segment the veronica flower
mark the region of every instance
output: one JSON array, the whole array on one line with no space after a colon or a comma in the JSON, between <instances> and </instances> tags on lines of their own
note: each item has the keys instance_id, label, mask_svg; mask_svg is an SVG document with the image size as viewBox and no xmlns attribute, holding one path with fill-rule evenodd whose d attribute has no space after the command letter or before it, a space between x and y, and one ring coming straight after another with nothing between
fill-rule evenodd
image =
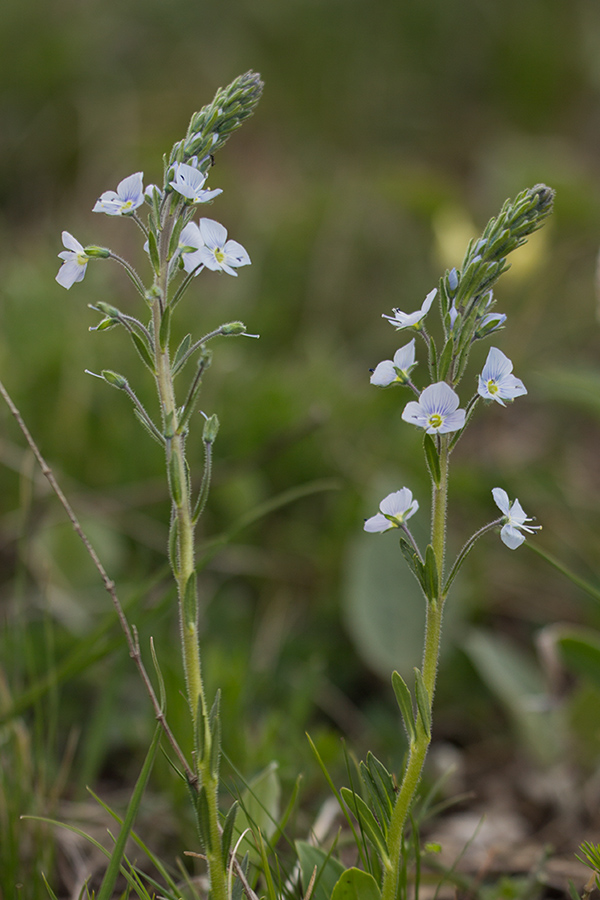
<instances>
[{"instance_id":1,"label":"veronica flower","mask_svg":"<svg viewBox=\"0 0 600 900\"><path fill-rule=\"evenodd\" d=\"M144 202L143 173L139 172L125 178L119 184L116 191L107 191L102 194L93 208L93 212L102 212L108 215L117 216L130 214Z\"/></svg>"},{"instance_id":2,"label":"veronica flower","mask_svg":"<svg viewBox=\"0 0 600 900\"><path fill-rule=\"evenodd\" d=\"M425 429L428 434L442 434L459 430L464 426L466 413L465 409L458 409L459 403L459 398L455 391L445 382L437 382L424 389L420 396L418 401L410 401L406 406L402 414L402 419Z\"/></svg>"},{"instance_id":3,"label":"veronica flower","mask_svg":"<svg viewBox=\"0 0 600 900\"><path fill-rule=\"evenodd\" d=\"M534 521L529 517L527 517L517 498L511 505L506 491L500 488L494 488L492 492L494 500L504 517L500 536L504 544L511 549L517 549L525 540L525 535L520 532L524 531L532 534L541 529L541 526L529 526L524 523Z\"/></svg>"},{"instance_id":4,"label":"veronica flower","mask_svg":"<svg viewBox=\"0 0 600 900\"><path fill-rule=\"evenodd\" d=\"M395 315L391 316L383 315L393 325L399 330L403 328L413 327L419 330L421 321L428 312L437 293L437 288L431 291L426 297L420 310L413 313L407 314L396 308L393 311Z\"/></svg>"},{"instance_id":5,"label":"veronica flower","mask_svg":"<svg viewBox=\"0 0 600 900\"><path fill-rule=\"evenodd\" d=\"M199 229L203 244L198 253L198 260L208 268L214 271L220 270L234 276L238 274L234 269L251 263L250 257L242 245L233 240L227 240L227 231L219 222L206 218L201 218L199 224Z\"/></svg>"},{"instance_id":6,"label":"veronica flower","mask_svg":"<svg viewBox=\"0 0 600 900\"><path fill-rule=\"evenodd\" d=\"M485 365L479 377L478 394L485 399L495 400L505 407L505 400L511 401L516 397L528 393L522 381L512 375L513 364L509 358L497 348L491 347Z\"/></svg>"},{"instance_id":7,"label":"veronica flower","mask_svg":"<svg viewBox=\"0 0 600 900\"><path fill-rule=\"evenodd\" d=\"M199 226L194 222L190 222L182 229L179 240L179 248L190 247L195 249L182 251L182 260L184 268L186 272L191 272L197 269L196 274L201 271L202 261L200 255L200 251L204 246L204 242L201 235Z\"/></svg>"},{"instance_id":8,"label":"veronica flower","mask_svg":"<svg viewBox=\"0 0 600 900\"><path fill-rule=\"evenodd\" d=\"M395 527L399 527L418 510L419 505L408 488L404 487L402 489L386 496L380 503L380 512L366 520L364 524L364 530L371 533L381 533Z\"/></svg>"},{"instance_id":9,"label":"veronica flower","mask_svg":"<svg viewBox=\"0 0 600 900\"><path fill-rule=\"evenodd\" d=\"M413 338L408 344L396 351L393 360L386 360L379 363L373 371L369 383L379 386L385 387L395 383L405 384L408 380L411 369L416 365L415 358L415 339Z\"/></svg>"},{"instance_id":10,"label":"veronica flower","mask_svg":"<svg viewBox=\"0 0 600 900\"><path fill-rule=\"evenodd\" d=\"M82 245L67 231L62 231L62 237L63 245L68 248L57 255L64 260L56 276L56 281L68 290L75 283L83 280L89 259Z\"/></svg>"},{"instance_id":11,"label":"veronica flower","mask_svg":"<svg viewBox=\"0 0 600 900\"><path fill-rule=\"evenodd\" d=\"M195 167L184 163L178 163L175 167L175 179L169 183L173 188L183 196L195 203L202 203L207 202L222 193L222 189L204 190L203 186L208 176Z\"/></svg>"}]
</instances>

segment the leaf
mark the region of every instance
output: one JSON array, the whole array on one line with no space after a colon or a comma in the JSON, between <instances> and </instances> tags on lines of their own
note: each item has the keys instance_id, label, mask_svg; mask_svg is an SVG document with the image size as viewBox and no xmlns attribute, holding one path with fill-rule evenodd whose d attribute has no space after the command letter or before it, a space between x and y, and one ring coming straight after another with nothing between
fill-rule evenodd
<instances>
[{"instance_id":1,"label":"leaf","mask_svg":"<svg viewBox=\"0 0 600 900\"><path fill-rule=\"evenodd\" d=\"M441 479L441 470L438 450L434 440L429 434L425 433L423 444L428 470L435 485L439 487Z\"/></svg>"},{"instance_id":2,"label":"leaf","mask_svg":"<svg viewBox=\"0 0 600 900\"><path fill-rule=\"evenodd\" d=\"M339 879L345 872L344 866L336 859L319 848L302 841L296 841L296 849L301 868L303 885L307 887L316 866L317 874L311 900L330 900L333 891Z\"/></svg>"},{"instance_id":3,"label":"leaf","mask_svg":"<svg viewBox=\"0 0 600 900\"><path fill-rule=\"evenodd\" d=\"M464 649L484 683L503 704L511 717L523 742L539 761L547 765L559 758L562 740L559 715L545 703L545 687L541 672L531 660L515 646L504 639L481 629L473 629L464 643Z\"/></svg>"},{"instance_id":4,"label":"leaf","mask_svg":"<svg viewBox=\"0 0 600 900\"><path fill-rule=\"evenodd\" d=\"M424 587L426 595L431 602L433 602L439 599L439 590L438 567L436 556L432 545L430 543L426 549L424 569Z\"/></svg>"},{"instance_id":5,"label":"leaf","mask_svg":"<svg viewBox=\"0 0 600 900\"><path fill-rule=\"evenodd\" d=\"M426 687L424 682L422 673L419 669L415 668L415 689L418 711L423 727L428 738L431 738L431 701Z\"/></svg>"},{"instance_id":6,"label":"leaf","mask_svg":"<svg viewBox=\"0 0 600 900\"><path fill-rule=\"evenodd\" d=\"M362 832L367 836L379 855L384 861L388 861L386 841L386 837L383 833L380 826L375 817L363 799L353 791L351 789L343 787L341 790L341 794L348 807L354 815L358 822Z\"/></svg>"},{"instance_id":7,"label":"leaf","mask_svg":"<svg viewBox=\"0 0 600 900\"><path fill-rule=\"evenodd\" d=\"M392 684L399 707L406 731L411 742L416 740L416 734L413 709L412 698L410 691L406 684L398 672L395 669L392 675Z\"/></svg>"},{"instance_id":8,"label":"leaf","mask_svg":"<svg viewBox=\"0 0 600 900\"><path fill-rule=\"evenodd\" d=\"M349 868L338 880L331 895L331 900L380 900L381 896L380 890L375 880L372 875L356 868Z\"/></svg>"},{"instance_id":9,"label":"leaf","mask_svg":"<svg viewBox=\"0 0 600 900\"><path fill-rule=\"evenodd\" d=\"M279 778L277 771L278 766L276 762L272 762L250 782L241 796L234 826L235 840L237 840L246 829L262 834L267 842L277 829L279 813L281 790ZM240 856L249 853L251 860L255 865L261 859L251 835L247 833L242 840L238 849Z\"/></svg>"}]
</instances>

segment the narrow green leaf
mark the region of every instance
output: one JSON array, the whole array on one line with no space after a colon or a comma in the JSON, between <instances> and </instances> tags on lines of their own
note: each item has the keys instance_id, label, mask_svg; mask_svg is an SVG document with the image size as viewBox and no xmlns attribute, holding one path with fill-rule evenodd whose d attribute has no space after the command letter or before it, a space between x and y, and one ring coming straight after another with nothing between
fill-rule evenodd
<instances>
[{"instance_id":1,"label":"narrow green leaf","mask_svg":"<svg viewBox=\"0 0 600 900\"><path fill-rule=\"evenodd\" d=\"M233 832L235 821L239 807L238 801L234 801L228 812L223 826L222 839L222 858L227 865L231 848Z\"/></svg>"},{"instance_id":2,"label":"narrow green leaf","mask_svg":"<svg viewBox=\"0 0 600 900\"><path fill-rule=\"evenodd\" d=\"M142 360L152 373L155 374L154 362L149 349L146 343L135 331L131 331L129 334L136 349Z\"/></svg>"},{"instance_id":3,"label":"narrow green leaf","mask_svg":"<svg viewBox=\"0 0 600 900\"><path fill-rule=\"evenodd\" d=\"M429 544L426 550L424 569L424 588L426 595L431 602L435 601L439 599L439 586L437 561L433 546Z\"/></svg>"},{"instance_id":4,"label":"narrow green leaf","mask_svg":"<svg viewBox=\"0 0 600 900\"><path fill-rule=\"evenodd\" d=\"M185 335L175 353L171 368L172 377L176 375L184 365L186 355L191 345L191 334Z\"/></svg>"},{"instance_id":5,"label":"narrow green leaf","mask_svg":"<svg viewBox=\"0 0 600 900\"><path fill-rule=\"evenodd\" d=\"M194 572L188 579L184 590L183 611L184 623L189 627L196 627L197 619L197 591L196 576Z\"/></svg>"},{"instance_id":6,"label":"narrow green leaf","mask_svg":"<svg viewBox=\"0 0 600 900\"><path fill-rule=\"evenodd\" d=\"M444 381L450 368L454 353L454 341L451 336L447 341L440 357L438 368L438 377L440 381Z\"/></svg>"},{"instance_id":7,"label":"narrow green leaf","mask_svg":"<svg viewBox=\"0 0 600 900\"><path fill-rule=\"evenodd\" d=\"M180 474L179 458L175 453L171 453L168 460L168 470L169 486L171 497L176 507L181 507L183 500L183 487Z\"/></svg>"},{"instance_id":8,"label":"narrow green leaf","mask_svg":"<svg viewBox=\"0 0 600 900\"><path fill-rule=\"evenodd\" d=\"M382 831L380 826L372 812L362 798L349 788L343 787L341 790L341 794L346 804L356 818L363 833L369 840L385 864L390 860L387 853L386 837Z\"/></svg>"},{"instance_id":9,"label":"narrow green leaf","mask_svg":"<svg viewBox=\"0 0 600 900\"><path fill-rule=\"evenodd\" d=\"M392 684L396 698L407 734L411 743L417 739L413 709L412 697L409 689L404 681L398 672L394 671L392 674Z\"/></svg>"},{"instance_id":10,"label":"narrow green leaf","mask_svg":"<svg viewBox=\"0 0 600 900\"><path fill-rule=\"evenodd\" d=\"M179 576L179 554L178 550L179 532L178 519L176 515L173 515L171 520L169 532L168 551L170 565L176 578Z\"/></svg>"},{"instance_id":11,"label":"narrow green leaf","mask_svg":"<svg viewBox=\"0 0 600 900\"><path fill-rule=\"evenodd\" d=\"M168 253L168 260L172 259L176 252L179 244L179 239L185 223L185 216L179 216L175 223L169 240Z\"/></svg>"},{"instance_id":12,"label":"narrow green leaf","mask_svg":"<svg viewBox=\"0 0 600 900\"><path fill-rule=\"evenodd\" d=\"M159 332L159 343L161 351L164 352L168 344L170 334L171 312L170 307L167 307L164 312L161 318Z\"/></svg>"},{"instance_id":13,"label":"narrow green leaf","mask_svg":"<svg viewBox=\"0 0 600 900\"><path fill-rule=\"evenodd\" d=\"M158 250L156 235L152 229L150 229L148 235L148 244L150 259L154 270L156 274L160 274L160 260Z\"/></svg>"},{"instance_id":14,"label":"narrow green leaf","mask_svg":"<svg viewBox=\"0 0 600 900\"><path fill-rule=\"evenodd\" d=\"M134 415L143 427L149 436L160 445L164 447L164 440L160 439L158 435L149 425L148 421L142 413L134 406L133 409Z\"/></svg>"},{"instance_id":15,"label":"narrow green leaf","mask_svg":"<svg viewBox=\"0 0 600 900\"><path fill-rule=\"evenodd\" d=\"M194 803L196 814L196 819L200 841L206 852L211 852L211 843L210 820L208 802L205 788L203 785L196 794Z\"/></svg>"},{"instance_id":16,"label":"narrow green leaf","mask_svg":"<svg viewBox=\"0 0 600 900\"><path fill-rule=\"evenodd\" d=\"M375 880L371 874L356 868L349 868L338 880L331 895L331 900L381 900L381 892Z\"/></svg>"},{"instance_id":17,"label":"narrow green leaf","mask_svg":"<svg viewBox=\"0 0 600 900\"><path fill-rule=\"evenodd\" d=\"M113 895L114 888L119 874L125 850L125 846L128 839L146 787L154 762L161 735L161 727L158 723L155 730L154 736L137 781L118 837L111 855L110 862L106 872L100 889L95 900L109 900Z\"/></svg>"},{"instance_id":18,"label":"narrow green leaf","mask_svg":"<svg viewBox=\"0 0 600 900\"><path fill-rule=\"evenodd\" d=\"M425 685L421 671L415 667L415 689L417 705L421 721L427 737L431 738L431 704L429 694Z\"/></svg>"},{"instance_id":19,"label":"narrow green leaf","mask_svg":"<svg viewBox=\"0 0 600 900\"><path fill-rule=\"evenodd\" d=\"M396 789L394 785L394 780L382 762L369 750L367 754L367 763L373 784L377 786L378 792L381 799L381 804L384 808L387 806L390 816L396 802Z\"/></svg>"},{"instance_id":20,"label":"narrow green leaf","mask_svg":"<svg viewBox=\"0 0 600 900\"><path fill-rule=\"evenodd\" d=\"M425 433L424 438L424 448L427 466L432 479L437 487L439 487L441 480L441 472L439 454L437 447L434 440L431 435Z\"/></svg>"}]
</instances>

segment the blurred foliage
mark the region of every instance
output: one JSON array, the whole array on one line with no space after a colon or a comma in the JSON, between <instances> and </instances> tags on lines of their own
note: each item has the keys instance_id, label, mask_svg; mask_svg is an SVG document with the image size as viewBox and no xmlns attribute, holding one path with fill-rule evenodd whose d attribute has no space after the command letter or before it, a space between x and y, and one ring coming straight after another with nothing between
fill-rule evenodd
<instances>
[{"instance_id":1,"label":"blurred foliage","mask_svg":"<svg viewBox=\"0 0 600 900\"><path fill-rule=\"evenodd\" d=\"M180 309L180 331L198 334L240 317L262 339L222 341L208 377L203 408L220 414L215 483L203 527L207 540L280 490L329 476L339 488L307 497L252 524L214 558L204 575L204 664L210 690L224 687L225 751L248 778L276 759L288 794L300 769L306 773L302 810L315 809L324 790L303 733L307 728L329 768L341 764L338 734L347 735L359 756L369 746L391 767L399 767L405 748L385 668L419 628L421 599L413 589L394 593L393 536L362 536L361 525L387 491L408 483L425 508L428 487L417 434L400 421L403 395L369 387L368 370L400 345L380 313L416 309L446 266L460 263L464 247L508 196L541 181L558 190L552 223L533 239L497 288L498 309L510 318L499 342L530 391L513 408L481 410L453 457L450 526L454 550L493 514L490 489L502 484L545 526L537 540L596 583L600 504L598 361L595 272L600 226L600 56L600 10L594 1L378 0L169 0L3 0L0 9L0 219L1 246L0 373L90 532L147 646L154 634L165 679L173 728L185 728L172 591L163 576L168 514L160 448L148 441L123 398L83 372L121 370L152 410L154 400L124 335L88 333L96 320L85 304L104 299L137 313L128 281L117 267L94 265L68 295L54 282L62 228L85 242L104 243L141 266L143 255L131 223L91 214L95 197L135 170L157 179L163 154L183 135L191 113L212 98L215 89L252 67L267 84L256 114L217 157L210 184L225 190L212 212L248 250L254 265L234 280L205 273ZM2 669L13 698L41 675L51 628L53 660L63 660L107 619L108 602L88 561L27 453L7 410L1 409L0 612L4 631ZM495 689L463 651L471 624L496 632L528 657L537 631L556 620L599 628L600 609L524 549L512 554L491 536L480 544L464 568L437 699L439 734L462 747L505 735L512 713L489 701ZM43 743L30 710L23 721L37 747L49 746L57 770L73 728L79 737L66 796L81 798L85 785L127 785L134 779L153 729L150 707L119 644L116 626L103 654L56 687L50 746ZM593 684L583 687L570 720L584 723L580 761L588 772L597 766L597 729L589 726ZM183 789L172 788L178 823L171 838L178 853L194 841ZM373 608L360 580L360 564L379 571ZM23 669L15 630L26 631L35 671ZM388 643L377 656L377 631L366 633L364 622L385 630ZM155 771L156 785L173 784L166 762ZM306 834L308 813L301 811L296 824ZM473 377L488 350L473 358Z\"/></svg>"}]
</instances>

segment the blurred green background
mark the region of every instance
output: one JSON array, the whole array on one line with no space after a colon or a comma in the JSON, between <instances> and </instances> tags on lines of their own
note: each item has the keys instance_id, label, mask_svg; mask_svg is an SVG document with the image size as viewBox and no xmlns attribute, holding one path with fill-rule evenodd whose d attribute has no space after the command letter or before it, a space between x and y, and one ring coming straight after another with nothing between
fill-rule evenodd
<instances>
[{"instance_id":1,"label":"blurred green background","mask_svg":"<svg viewBox=\"0 0 600 900\"><path fill-rule=\"evenodd\" d=\"M530 392L510 409L481 409L454 456L449 524L451 552L495 514L490 488L501 485L544 525L535 541L591 580L598 582L600 466L600 372L595 272L600 230L600 9L594 0L222 0L4 0L0 8L0 373L81 516L147 643L153 634L168 686L174 727L184 728L174 603L163 568L168 516L160 448L145 438L124 397L83 372L111 368L124 373L153 410L152 388L122 333L89 333L97 318L85 304L104 299L137 316L143 314L122 270L108 265L90 265L85 282L66 293L55 281L63 228L85 243L104 243L142 267L145 258L132 223L90 213L96 197L139 169L147 182L161 180L162 156L183 134L191 114L240 73L260 71L266 88L256 113L218 154L209 185L225 189L210 211L247 248L254 264L235 279L204 273L179 309L179 332L198 335L239 317L261 340L229 340L216 347L202 408L220 415L215 481L202 531L208 539L283 490L314 483L314 491L243 529L212 561L204 574L204 660L209 687L224 686L225 752L248 777L276 758L285 786L305 771L304 808L317 808L325 791L303 735L308 728L334 772L342 763L338 735L345 735L359 756L370 746L397 769L405 751L388 677L393 666L409 674L418 654L423 602L398 560L396 538L362 535L362 523L386 493L407 483L421 502L420 526L426 532L428 486L418 435L399 419L406 395L369 386L369 370L405 342L380 317L392 309L415 310L447 266L459 265L468 239L477 235L506 198L540 181L557 189L554 218L516 257L495 293L508 328L493 339L511 358ZM153 727L150 708L123 649L98 578L35 467L7 410L0 408L0 553L3 702L6 708L48 670L84 647L88 659L10 723L26 730L32 769L4 784L15 792L6 808L48 810L61 760L65 770L62 798L82 801L86 784L105 789L130 785ZM500 637L539 674L535 637L554 621L600 626L599 607L525 548L513 553L489 535L471 556L452 603L438 699L437 737L459 747L540 761L541 748L530 746L505 690L479 663L482 642ZM593 677L577 682L562 749L588 779L598 763L597 691ZM176 852L194 844L191 822L180 810L169 827ZM489 348L482 343L472 354L472 386ZM173 781L166 765L156 773L160 790Z\"/></svg>"}]
</instances>

